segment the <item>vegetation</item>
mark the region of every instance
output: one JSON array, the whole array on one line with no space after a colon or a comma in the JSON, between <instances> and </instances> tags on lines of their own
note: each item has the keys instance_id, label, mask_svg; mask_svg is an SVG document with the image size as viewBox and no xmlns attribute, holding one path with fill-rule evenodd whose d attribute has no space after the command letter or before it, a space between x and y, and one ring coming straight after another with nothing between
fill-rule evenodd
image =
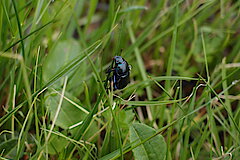
<instances>
[{"instance_id":1,"label":"vegetation","mask_svg":"<svg viewBox=\"0 0 240 160\"><path fill-rule=\"evenodd\" d=\"M58 0L54 1L28 0L0 0L0 137L0 155L2 159L133 159L240 159L240 37L240 1L234 0L177 0L173 1L165 0L113 0L109 1L99 0ZM106 69L111 65L112 59L115 55L120 55L131 64L131 83L125 88L117 91L105 90Z\"/></svg>"}]
</instances>

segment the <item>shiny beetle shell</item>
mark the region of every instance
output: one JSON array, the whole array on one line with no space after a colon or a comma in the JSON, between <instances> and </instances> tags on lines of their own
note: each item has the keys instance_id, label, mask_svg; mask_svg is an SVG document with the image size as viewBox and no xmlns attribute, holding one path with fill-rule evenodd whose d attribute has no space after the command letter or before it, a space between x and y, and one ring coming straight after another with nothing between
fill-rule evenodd
<instances>
[{"instance_id":1,"label":"shiny beetle shell","mask_svg":"<svg viewBox=\"0 0 240 160\"><path fill-rule=\"evenodd\" d=\"M130 81L130 66L125 59L120 56L115 56L113 59L114 63L114 67L109 71L106 72L108 73L113 72L113 74L108 80L113 82L113 88L114 90L121 89L125 88L128 84Z\"/></svg>"}]
</instances>

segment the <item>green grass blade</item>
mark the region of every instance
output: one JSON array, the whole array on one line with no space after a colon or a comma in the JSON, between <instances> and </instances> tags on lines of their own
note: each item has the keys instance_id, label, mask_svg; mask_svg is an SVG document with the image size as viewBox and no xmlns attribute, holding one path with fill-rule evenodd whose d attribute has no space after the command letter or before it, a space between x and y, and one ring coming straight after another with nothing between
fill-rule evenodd
<instances>
[{"instance_id":1,"label":"green grass blade","mask_svg":"<svg viewBox=\"0 0 240 160\"><path fill-rule=\"evenodd\" d=\"M16 4L16 1L14 0L12 0L13 5L17 21L18 28L19 32L19 35L21 40L20 43L21 41L22 51L22 55L24 59L25 57L25 51L24 47L25 49L23 38L22 28L18 12Z\"/></svg>"}]
</instances>

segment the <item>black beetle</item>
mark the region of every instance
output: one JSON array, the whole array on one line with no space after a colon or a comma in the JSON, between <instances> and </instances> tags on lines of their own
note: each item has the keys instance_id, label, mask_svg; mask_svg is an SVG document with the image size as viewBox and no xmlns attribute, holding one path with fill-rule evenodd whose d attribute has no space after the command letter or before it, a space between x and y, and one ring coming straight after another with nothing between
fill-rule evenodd
<instances>
[{"instance_id":1,"label":"black beetle","mask_svg":"<svg viewBox=\"0 0 240 160\"><path fill-rule=\"evenodd\" d=\"M113 90L122 89L126 87L130 81L130 66L125 59L120 56L114 56L112 64L109 69L107 69L106 73L108 74L107 79L107 81L113 82ZM110 76L111 72L113 72L112 76Z\"/></svg>"}]
</instances>

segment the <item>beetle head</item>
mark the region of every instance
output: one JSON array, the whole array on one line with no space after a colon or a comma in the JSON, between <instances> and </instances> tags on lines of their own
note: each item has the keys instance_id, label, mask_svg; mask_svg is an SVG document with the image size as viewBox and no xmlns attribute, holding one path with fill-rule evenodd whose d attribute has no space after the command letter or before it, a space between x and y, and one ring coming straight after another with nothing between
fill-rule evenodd
<instances>
[{"instance_id":1,"label":"beetle head","mask_svg":"<svg viewBox=\"0 0 240 160\"><path fill-rule=\"evenodd\" d=\"M116 56L112 59L114 59L116 64L120 64L124 62L124 59L120 56Z\"/></svg>"}]
</instances>

